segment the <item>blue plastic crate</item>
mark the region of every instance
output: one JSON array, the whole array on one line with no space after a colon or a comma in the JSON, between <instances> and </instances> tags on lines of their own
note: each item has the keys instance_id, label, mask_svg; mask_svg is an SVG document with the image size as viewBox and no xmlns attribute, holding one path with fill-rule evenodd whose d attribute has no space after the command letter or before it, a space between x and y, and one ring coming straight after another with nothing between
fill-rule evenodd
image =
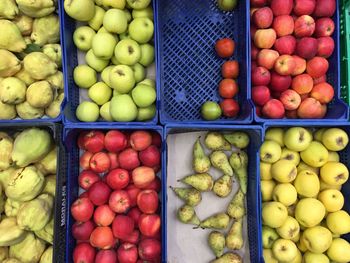
<instances>
[{"instance_id":1,"label":"blue plastic crate","mask_svg":"<svg viewBox=\"0 0 350 263\"><path fill-rule=\"evenodd\" d=\"M328 128L335 127L343 129L350 137L350 123L346 122L332 123L323 123L319 122L311 121L307 123L296 123L289 121L291 122L277 123L268 123L264 124L263 135L263 139L267 129L273 127L277 127L286 128L298 126L308 128ZM350 213L350 179L342 187L341 192L343 193L345 201L342 209ZM341 162L346 165L350 171L350 144L343 150L344 151L339 152ZM350 233L341 237L350 242ZM262 220L260 216L260 226L259 233L261 233ZM258 181L260 181L260 172ZM261 202L260 200L260 211L261 209ZM261 198L261 195L258 197ZM264 262L264 260L261 261ZM261 245L262 247L262 242Z\"/></svg>"},{"instance_id":2,"label":"blue plastic crate","mask_svg":"<svg viewBox=\"0 0 350 263\"><path fill-rule=\"evenodd\" d=\"M77 139L80 133L80 132L88 130L101 130L105 131L112 130L130 131L139 130L146 130L158 132L163 137L163 128L160 126L153 126L135 125L128 127L121 125L115 125L112 127L109 125L73 124L65 126L63 131L64 143L66 150L66 157L68 161L67 170L67 196L66 233L65 262L72 262L73 251L76 243L71 232L72 226L75 222L70 213L70 208L73 202L78 198L79 194L78 176L80 171L79 168L79 149L77 143ZM161 204L161 215L162 253L162 257L164 257L165 251L163 242L165 234L163 218L164 210L164 206ZM162 155L161 165L163 166L164 163ZM163 181L163 173L161 173L161 181ZM162 190L161 194L163 194Z\"/></svg>"},{"instance_id":3,"label":"blue plastic crate","mask_svg":"<svg viewBox=\"0 0 350 263\"><path fill-rule=\"evenodd\" d=\"M292 121L301 123L310 122L334 122L335 120L340 121L346 121L349 117L349 108L347 104L343 102L341 98L340 81L340 31L338 0L337 1L337 10L333 16L333 20L335 24L335 30L332 36L334 40L335 44L335 48L332 56L328 59L329 63L329 69L327 73L327 80L334 88L335 93L334 98L330 104L328 104L328 110L326 116L322 119L293 119L293 120L285 118L283 119L272 119L264 118L257 116L254 105L254 117L255 121L260 123L265 122L272 122L276 121L283 122L288 122Z\"/></svg>"},{"instance_id":4,"label":"blue plastic crate","mask_svg":"<svg viewBox=\"0 0 350 263\"><path fill-rule=\"evenodd\" d=\"M253 119L252 108L250 101L250 58L249 1L238 1L238 5L233 12L223 12L218 9L216 0L189 1L183 0L163 0L157 2L157 10L158 28L157 32L158 44L158 79L161 89L161 97L160 120L163 124L175 122L206 123L216 124L227 123L251 123ZM222 118L218 120L209 122L203 120L200 115L201 104L209 100L219 101L218 86L221 79L221 65L225 62L215 54L214 46L217 40L227 37L233 38L237 46L233 58L239 61L240 69L238 84L240 91L237 99L241 108L238 118Z\"/></svg>"},{"instance_id":5,"label":"blue plastic crate","mask_svg":"<svg viewBox=\"0 0 350 263\"><path fill-rule=\"evenodd\" d=\"M169 134L204 131L218 131L222 132L239 131L245 131L250 137L250 143L247 149L247 152L249 156L248 176L248 188L246 197L247 199L247 214L249 249L251 262L259 262L262 258L262 246L260 220L260 182L258 174L259 172L259 148L262 142L263 131L261 126L249 125L209 125L193 124L189 125L173 124L165 125L164 134L164 145L163 156L164 164L162 167L163 180L162 181L162 188L167 189L167 179L172 174L167 174L167 163L172 161L167 158L167 137ZM163 191L163 229L167 230L167 204L172 201L168 199L167 190ZM167 237L171 238L171 236L166 233L163 237L164 257L163 262L167 262L167 251L173 248L167 246Z\"/></svg>"},{"instance_id":6,"label":"blue plastic crate","mask_svg":"<svg viewBox=\"0 0 350 263\"><path fill-rule=\"evenodd\" d=\"M74 68L78 65L78 51L73 41L73 34L76 28L76 21L70 17L66 14L63 8L61 10L61 23L63 30L63 39L65 48L62 52L62 56L64 57L65 68L64 66L64 76L65 86L68 87L66 107L65 105L64 114L63 122L68 124L81 123L77 118L75 113L77 108L79 104L79 96L80 90L74 82L73 73ZM160 85L157 81L156 86L157 93L156 108L157 108L155 117L151 121L141 122L136 121L132 122L109 122L105 121L89 122L90 124L95 125L117 125L121 124L126 125L132 124L133 125L153 125L157 124L158 120L159 103L160 94L159 90ZM153 1L154 17L154 27L155 31L154 35L155 57L155 65L157 65L157 59L158 57L156 53L157 47L157 43L156 32L157 28L156 11L155 1ZM63 2L65 0L59 0L59 2Z\"/></svg>"}]
</instances>

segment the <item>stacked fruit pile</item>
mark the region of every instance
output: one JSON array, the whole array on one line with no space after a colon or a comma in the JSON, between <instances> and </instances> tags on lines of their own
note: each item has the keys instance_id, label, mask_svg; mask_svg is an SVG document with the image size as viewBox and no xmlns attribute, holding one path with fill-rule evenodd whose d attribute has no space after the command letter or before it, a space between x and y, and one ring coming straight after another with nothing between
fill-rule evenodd
<instances>
[{"instance_id":1,"label":"stacked fruit pile","mask_svg":"<svg viewBox=\"0 0 350 263\"><path fill-rule=\"evenodd\" d=\"M340 236L350 232L350 215L343 209L344 197L340 191L343 184L347 182L349 175L347 167L341 162L338 152L344 150L348 143L348 135L344 130L337 128L321 129L313 131L300 127L293 127L286 130L278 128L272 128L267 131L264 142L261 147L260 154L261 163L260 167L261 175L262 207L264 259L266 263L271 262L319 262L350 262L350 244Z\"/></svg>"},{"instance_id":2,"label":"stacked fruit pile","mask_svg":"<svg viewBox=\"0 0 350 263\"><path fill-rule=\"evenodd\" d=\"M54 213L54 201L56 189L56 178L57 148L54 146L52 137L47 131L35 128L31 128L23 131L13 137L3 132L0 133L0 154L1 158L0 165L0 212L1 216L0 229L0 261L4 263L17 263L21 262L46 263L53 262Z\"/></svg>"},{"instance_id":3,"label":"stacked fruit pile","mask_svg":"<svg viewBox=\"0 0 350 263\"><path fill-rule=\"evenodd\" d=\"M115 130L106 132L96 131L81 133L78 140L79 147L84 152L80 159L80 165L83 170L79 176L79 186L85 190L71 206L71 214L76 221L71 229L73 237L78 241L73 254L74 262L119 263L137 262L143 260L153 262L160 262L161 253L159 204L158 195L161 189L161 182L155 174L160 170L160 155L161 139L158 133L152 133L145 131L136 131L129 134Z\"/></svg>"},{"instance_id":4,"label":"stacked fruit pile","mask_svg":"<svg viewBox=\"0 0 350 263\"><path fill-rule=\"evenodd\" d=\"M156 113L156 90L154 81L146 78L146 70L154 61L154 54L153 37L154 33L153 10L150 4L150 0L137 1L127 0L112 1L108 0L83 0L71 1L65 0L64 7L67 14L78 21L88 22L88 25L77 27L74 33L73 38L75 44L79 50L86 52L85 57L86 64L77 66L73 72L74 81L79 88L88 89L88 96L93 101L84 101L76 108L76 115L79 120L88 122L97 121L100 115L106 121L145 121L153 119ZM101 73L101 82L98 78L97 73Z\"/></svg>"},{"instance_id":5,"label":"stacked fruit pile","mask_svg":"<svg viewBox=\"0 0 350 263\"><path fill-rule=\"evenodd\" d=\"M0 30L1 34L0 39L0 119L14 119L18 116L23 119L34 119L43 117L45 114L51 118L55 118L60 114L61 104L64 98L63 87L63 77L62 72L58 70L61 66L61 47L59 44L60 39L59 18L55 12L56 8L54 1L45 1L11 0L3 0L0 4Z\"/></svg>"},{"instance_id":6,"label":"stacked fruit pile","mask_svg":"<svg viewBox=\"0 0 350 263\"><path fill-rule=\"evenodd\" d=\"M334 89L327 81L326 75L329 68L328 58L333 54L335 44L332 37L335 27L332 17L336 9L336 0L274 0L270 1L262 0L251 0L252 10L251 8L252 24L251 31L253 40L252 49L252 98L256 106L258 115L268 118L323 118L327 111L327 105L334 98Z\"/></svg>"}]
</instances>

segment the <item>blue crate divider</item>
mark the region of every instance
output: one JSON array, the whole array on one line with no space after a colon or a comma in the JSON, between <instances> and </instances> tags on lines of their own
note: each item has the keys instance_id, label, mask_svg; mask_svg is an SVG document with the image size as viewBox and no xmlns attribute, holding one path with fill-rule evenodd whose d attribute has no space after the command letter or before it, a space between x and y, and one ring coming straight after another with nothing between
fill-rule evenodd
<instances>
[{"instance_id":1,"label":"blue crate divider","mask_svg":"<svg viewBox=\"0 0 350 263\"><path fill-rule=\"evenodd\" d=\"M68 16L62 7L60 11L61 17L61 23L63 30L63 39L65 48L62 51L62 55L64 58L65 67L64 68L64 83L68 90L67 95L67 101L65 106L64 113L63 122L69 124L80 123L82 122L76 118L75 111L79 104L79 89L74 82L73 73L74 68L78 65L78 51L73 41L73 34L76 28L76 21ZM106 121L88 122L92 125L139 125L156 125L158 121L158 116L160 101L160 86L157 80L156 86L157 96L156 104L156 108L157 108L155 116L151 121L141 122L136 121L132 122L108 122ZM153 4L154 14L154 26L155 30L154 35L155 57L155 64L157 68L158 55L157 54L157 46L158 44L156 36L157 25L156 12L157 14L155 0L151 3ZM60 1L63 6L63 0L59 0ZM156 70L156 74L158 74L157 69Z\"/></svg>"},{"instance_id":2,"label":"blue crate divider","mask_svg":"<svg viewBox=\"0 0 350 263\"><path fill-rule=\"evenodd\" d=\"M189 1L185 0L163 0L157 2L157 13L158 25L157 36L159 45L158 54L158 81L161 87L161 97L160 120L163 124L177 122L204 123L215 124L228 123L251 123L253 119L252 106L250 102L250 40L249 1L238 1L238 5L233 12L223 12L218 9L216 0ZM221 79L221 66L225 60L218 57L215 53L214 46L216 41L227 37L233 38L237 46L233 58L239 61L240 69L238 84L240 91L237 97L241 110L238 118L222 118L218 120L209 122L202 119L200 115L200 108L203 103L209 100L219 101L218 86Z\"/></svg>"},{"instance_id":3,"label":"blue crate divider","mask_svg":"<svg viewBox=\"0 0 350 263\"><path fill-rule=\"evenodd\" d=\"M263 126L264 137L268 128L274 127L278 127L285 128L294 127L298 126L308 128L330 128L335 127L340 128L347 132L347 133L350 138L350 122L328 123L314 122L316 121L305 123L296 123L291 121L289 122L274 122L265 123ZM350 180L348 180L342 187L341 191L344 196L345 201L342 209L350 213ZM347 166L350 171L350 143L348 146L342 151L338 152L340 156L340 161ZM350 242L350 233L342 236L340 236ZM261 234L262 219L260 217L260 222L261 222L259 230ZM260 212L261 210L261 206L262 202L260 200ZM260 182L260 173L258 179ZM259 198L261 198L261 194L260 196ZM264 261L261 262L264 263Z\"/></svg>"},{"instance_id":4,"label":"blue crate divider","mask_svg":"<svg viewBox=\"0 0 350 263\"><path fill-rule=\"evenodd\" d=\"M329 63L329 69L327 73L327 82L331 84L334 88L335 93L334 98L330 104L328 104L328 110L325 118L321 119L293 119L293 120L285 118L283 119L276 119L276 120L264 118L257 116L254 105L254 117L255 121L260 123L277 121L280 122L285 122L287 123L292 121L301 123L310 122L326 122L343 121L348 120L349 116L349 108L347 104L343 102L341 98L340 81L340 30L338 0L337 1L337 9L333 17L333 20L335 24L335 30L332 36L334 40L335 44L335 48L332 56L328 59Z\"/></svg>"},{"instance_id":5,"label":"blue crate divider","mask_svg":"<svg viewBox=\"0 0 350 263\"><path fill-rule=\"evenodd\" d=\"M248 176L247 205L247 213L248 233L250 258L251 262L260 262L262 259L262 244L260 216L260 192L259 161L259 150L263 137L263 130L261 126L255 125L212 125L192 124L184 125L173 123L165 126L163 139L163 156L164 164L162 167L163 181L162 179L163 199L163 227L166 232L167 226L167 220L166 216L167 212L167 205L168 201L167 192L167 162L169 161L167 158L167 135L169 134L189 132L204 131L218 131L222 132L239 131L244 131L250 136L250 143L247 149L247 152L250 158L249 161ZM167 262L167 251L171 249L167 247L167 232L163 238L163 248L165 251L163 262Z\"/></svg>"},{"instance_id":6,"label":"blue crate divider","mask_svg":"<svg viewBox=\"0 0 350 263\"><path fill-rule=\"evenodd\" d=\"M67 197L66 230L66 245L65 249L66 255L65 262L73 262L72 258L75 245L75 241L71 232L72 226L75 222L70 213L70 208L73 202L78 198L79 192L78 178L79 172L79 149L77 145L77 139L80 132L88 130L105 130L103 131L114 130L130 131L139 130L147 130L157 132L163 137L163 128L160 126L153 126L135 125L131 126L115 125L112 127L109 125L75 124L69 124L64 127L63 134L64 145L66 149L67 167ZM163 219L164 211L164 207L162 203L161 208L161 216L162 224L161 222L162 248L162 258L166 252L165 253L164 244L164 237L166 236ZM162 155L161 166L165 165ZM162 172L161 177L161 181L165 180ZM161 194L164 194L163 187ZM161 203L163 198L160 199Z\"/></svg>"}]
</instances>

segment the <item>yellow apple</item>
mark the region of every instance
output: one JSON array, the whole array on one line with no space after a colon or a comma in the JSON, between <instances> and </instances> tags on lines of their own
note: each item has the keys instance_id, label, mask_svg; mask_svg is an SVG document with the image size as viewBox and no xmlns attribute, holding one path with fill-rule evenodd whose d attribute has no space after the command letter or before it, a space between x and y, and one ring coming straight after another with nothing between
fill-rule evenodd
<instances>
[{"instance_id":1,"label":"yellow apple","mask_svg":"<svg viewBox=\"0 0 350 263\"><path fill-rule=\"evenodd\" d=\"M332 162L338 162L340 161L340 157L338 153L334 151L328 151L329 155L328 158L328 162L334 161Z\"/></svg>"},{"instance_id":2,"label":"yellow apple","mask_svg":"<svg viewBox=\"0 0 350 263\"><path fill-rule=\"evenodd\" d=\"M303 262L306 263L328 263L330 262L327 256L324 254L313 253L309 251L308 251L304 254L303 258Z\"/></svg>"},{"instance_id":3,"label":"yellow apple","mask_svg":"<svg viewBox=\"0 0 350 263\"><path fill-rule=\"evenodd\" d=\"M342 193L338 190L334 189L327 189L319 193L318 198L323 204L325 207L327 212L334 212L338 211L343 208L344 202L344 197Z\"/></svg>"},{"instance_id":4,"label":"yellow apple","mask_svg":"<svg viewBox=\"0 0 350 263\"><path fill-rule=\"evenodd\" d=\"M298 251L297 247L293 241L285 239L279 239L274 242L274 243L272 247L273 256L279 261L284 262L291 262L297 257Z\"/></svg>"},{"instance_id":5,"label":"yellow apple","mask_svg":"<svg viewBox=\"0 0 350 263\"><path fill-rule=\"evenodd\" d=\"M273 254L271 249L263 249L263 256L265 263L278 263L278 260L274 258Z\"/></svg>"},{"instance_id":6,"label":"yellow apple","mask_svg":"<svg viewBox=\"0 0 350 263\"><path fill-rule=\"evenodd\" d=\"M273 244L275 240L279 239L279 236L275 229L271 228L267 226L262 226L262 238L263 248L267 249L271 249Z\"/></svg>"},{"instance_id":7,"label":"yellow apple","mask_svg":"<svg viewBox=\"0 0 350 263\"><path fill-rule=\"evenodd\" d=\"M295 218L288 216L284 223L281 227L276 228L276 230L280 237L282 238L291 240L297 237L298 236L300 231L300 227L298 222Z\"/></svg>"},{"instance_id":8,"label":"yellow apple","mask_svg":"<svg viewBox=\"0 0 350 263\"><path fill-rule=\"evenodd\" d=\"M322 253L326 251L330 246L332 241L332 235L330 231L326 228L321 226L317 226L309 228L308 228L303 232L302 239L308 250L314 253Z\"/></svg>"},{"instance_id":9,"label":"yellow apple","mask_svg":"<svg viewBox=\"0 0 350 263\"><path fill-rule=\"evenodd\" d=\"M320 191L322 191L328 189L335 189L340 191L342 186L340 185L330 185L326 183L321 179L320 180Z\"/></svg>"},{"instance_id":10,"label":"yellow apple","mask_svg":"<svg viewBox=\"0 0 350 263\"><path fill-rule=\"evenodd\" d=\"M320 168L316 167L313 167L308 165L302 161L300 161L299 165L297 167L297 172L300 173L301 171L308 170L313 172L317 174L319 174L319 172Z\"/></svg>"},{"instance_id":11,"label":"yellow apple","mask_svg":"<svg viewBox=\"0 0 350 263\"><path fill-rule=\"evenodd\" d=\"M314 132L313 136L314 138L314 140L321 142L322 142L322 138L323 134L326 130L326 128L321 128Z\"/></svg>"},{"instance_id":12,"label":"yellow apple","mask_svg":"<svg viewBox=\"0 0 350 263\"><path fill-rule=\"evenodd\" d=\"M328 149L332 151L340 151L344 149L347 145L349 141L349 139L347 133L343 130L339 128L329 128L323 133L322 138L322 142L325 146Z\"/></svg>"},{"instance_id":13,"label":"yellow apple","mask_svg":"<svg viewBox=\"0 0 350 263\"><path fill-rule=\"evenodd\" d=\"M289 148L283 148L282 150L281 159L284 159L292 161L295 165L298 165L300 161L300 157L299 153L288 149Z\"/></svg>"},{"instance_id":14,"label":"yellow apple","mask_svg":"<svg viewBox=\"0 0 350 263\"><path fill-rule=\"evenodd\" d=\"M264 204L262 208L262 216L263 224L264 224L270 227L275 228L279 227L283 225L288 216L287 208L282 204L282 203L274 201L273 202L269 202L265 203Z\"/></svg>"},{"instance_id":15,"label":"yellow apple","mask_svg":"<svg viewBox=\"0 0 350 263\"><path fill-rule=\"evenodd\" d=\"M272 196L273 190L276 184L274 180L262 180L261 183L261 191L262 199L264 202L273 200L272 199Z\"/></svg>"},{"instance_id":16,"label":"yellow apple","mask_svg":"<svg viewBox=\"0 0 350 263\"><path fill-rule=\"evenodd\" d=\"M300 127L292 127L287 130L284 135L284 143L288 149L299 152L304 150L308 147L312 140L312 135L307 129Z\"/></svg>"},{"instance_id":17,"label":"yellow apple","mask_svg":"<svg viewBox=\"0 0 350 263\"><path fill-rule=\"evenodd\" d=\"M350 262L350 246L349 242L344 239L340 238L334 238L331 245L327 252L327 254L330 260L341 263L346 263Z\"/></svg>"},{"instance_id":18,"label":"yellow apple","mask_svg":"<svg viewBox=\"0 0 350 263\"><path fill-rule=\"evenodd\" d=\"M302 252L303 252L303 253L307 251L307 248L304 242L303 237L303 233L304 232L300 233L300 238L298 243L297 244L298 249Z\"/></svg>"},{"instance_id":19,"label":"yellow apple","mask_svg":"<svg viewBox=\"0 0 350 263\"><path fill-rule=\"evenodd\" d=\"M270 180L272 179L271 170L271 165L270 163L260 162L260 179L263 180Z\"/></svg>"},{"instance_id":20,"label":"yellow apple","mask_svg":"<svg viewBox=\"0 0 350 263\"><path fill-rule=\"evenodd\" d=\"M314 172L305 170L301 172L297 174L297 176L293 183L296 190L299 195L305 197L316 197L319 192L320 186L320 184L318 176Z\"/></svg>"},{"instance_id":21,"label":"yellow apple","mask_svg":"<svg viewBox=\"0 0 350 263\"><path fill-rule=\"evenodd\" d=\"M281 128L277 128L273 127L275 128L269 128L266 132L265 136L265 140L271 140L277 142L282 148L284 145L284 130Z\"/></svg>"},{"instance_id":22,"label":"yellow apple","mask_svg":"<svg viewBox=\"0 0 350 263\"><path fill-rule=\"evenodd\" d=\"M296 236L291 239L291 240L295 243L299 242L300 238L300 231Z\"/></svg>"},{"instance_id":23,"label":"yellow apple","mask_svg":"<svg viewBox=\"0 0 350 263\"><path fill-rule=\"evenodd\" d=\"M297 174L297 170L295 165L292 161L284 160L279 160L272 165L271 170L272 177L277 181L281 183L287 183L292 182L295 178Z\"/></svg>"},{"instance_id":24,"label":"yellow apple","mask_svg":"<svg viewBox=\"0 0 350 263\"><path fill-rule=\"evenodd\" d=\"M281 148L279 144L273 141L266 141L261 145L260 150L260 157L261 161L269 163L274 163L280 159L281 153L282 152Z\"/></svg>"},{"instance_id":25,"label":"yellow apple","mask_svg":"<svg viewBox=\"0 0 350 263\"><path fill-rule=\"evenodd\" d=\"M340 235L346 234L350 232L350 216L347 212L343 210L338 210L340 211L333 212L328 214L326 219L327 225L327 226L332 232L332 233Z\"/></svg>"},{"instance_id":26,"label":"yellow apple","mask_svg":"<svg viewBox=\"0 0 350 263\"><path fill-rule=\"evenodd\" d=\"M312 141L307 149L306 149L300 153L301 159L307 164L314 167L320 167L324 165L328 160L328 151L321 143L316 141Z\"/></svg>"},{"instance_id":27,"label":"yellow apple","mask_svg":"<svg viewBox=\"0 0 350 263\"><path fill-rule=\"evenodd\" d=\"M297 200L297 192L295 188L292 184L288 183L283 183L275 186L272 193L272 197L274 201L276 201L280 202L286 206L290 206L296 202Z\"/></svg>"},{"instance_id":28,"label":"yellow apple","mask_svg":"<svg viewBox=\"0 0 350 263\"><path fill-rule=\"evenodd\" d=\"M333 185L341 185L345 183L348 179L349 175L349 172L347 168L344 164L337 162L327 162L320 170L320 175L323 181L328 184Z\"/></svg>"},{"instance_id":29,"label":"yellow apple","mask_svg":"<svg viewBox=\"0 0 350 263\"><path fill-rule=\"evenodd\" d=\"M297 254L295 258L289 263L302 263L302 255L300 251L298 250L297 249Z\"/></svg>"},{"instance_id":30,"label":"yellow apple","mask_svg":"<svg viewBox=\"0 0 350 263\"><path fill-rule=\"evenodd\" d=\"M318 200L314 198L304 198L299 201L296 206L295 213L295 217L298 221L301 226L308 227L312 227L317 225L321 222L325 215L326 210L325 209L324 205Z\"/></svg>"}]
</instances>

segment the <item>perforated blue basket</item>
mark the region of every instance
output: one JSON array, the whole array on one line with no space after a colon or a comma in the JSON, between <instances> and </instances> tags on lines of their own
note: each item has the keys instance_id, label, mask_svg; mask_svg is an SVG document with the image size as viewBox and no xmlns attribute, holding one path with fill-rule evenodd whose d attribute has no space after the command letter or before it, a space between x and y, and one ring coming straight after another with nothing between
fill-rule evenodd
<instances>
[{"instance_id":1,"label":"perforated blue basket","mask_svg":"<svg viewBox=\"0 0 350 263\"><path fill-rule=\"evenodd\" d=\"M218 9L216 0L189 1L185 0L163 0L157 1L157 10L158 28L157 32L158 42L158 79L161 89L161 97L160 120L163 124L172 122L209 123L217 124L224 123L251 123L253 119L251 102L249 102L250 96L250 56L249 5L249 1L238 1L238 5L233 12L223 12ZM203 120L200 115L200 108L203 103L209 100L220 101L220 97L218 93L218 86L221 79L221 66L225 61L215 54L214 46L217 40L227 37L233 38L237 46L233 58L239 61L240 71L238 82L240 91L237 99L241 108L238 118L222 118L218 120L209 122Z\"/></svg>"},{"instance_id":2,"label":"perforated blue basket","mask_svg":"<svg viewBox=\"0 0 350 263\"><path fill-rule=\"evenodd\" d=\"M335 30L332 36L334 40L335 44L335 48L332 56L328 59L329 63L329 69L327 73L327 82L331 84L334 88L335 93L334 98L330 104L328 104L328 108L326 116L322 119L293 119L293 122L305 123L308 122L318 122L322 123L325 122L344 121L349 118L349 108L347 104L343 102L341 98L340 81L340 39L340 35L339 28L340 30L339 17L339 9L337 4L337 9L333 17L333 20L335 24ZM257 116L254 105L254 118L256 122L272 122L276 121L281 122L290 122L292 119L270 119L264 118Z\"/></svg>"},{"instance_id":3,"label":"perforated blue basket","mask_svg":"<svg viewBox=\"0 0 350 263\"><path fill-rule=\"evenodd\" d=\"M124 131L142 130L146 130L158 132L163 137L163 128L160 126L151 126L135 125L128 127L120 125L115 125L112 127L109 125L100 125L83 124L69 124L65 126L63 131L64 143L66 150L66 157L68 161L68 165L67 172L68 176L67 181L67 204L66 227L66 255L65 262L73 262L73 252L76 242L72 235L72 226L75 222L70 213L70 208L73 202L78 198L79 194L78 176L79 174L79 149L77 143L77 139L81 131L98 130L102 130L107 131L113 129ZM162 231L162 240L164 240L165 233L164 228L164 222L161 223ZM164 257L165 251L163 241L162 242L162 257ZM164 208L161 204L161 214L164 215ZM162 157L161 165L163 166L164 162ZM161 176L161 181L163 181L163 172Z\"/></svg>"},{"instance_id":4,"label":"perforated blue basket","mask_svg":"<svg viewBox=\"0 0 350 263\"><path fill-rule=\"evenodd\" d=\"M176 124L169 124L165 126L164 133L164 144L163 156L164 164L162 170L163 178L162 182L163 194L163 228L167 230L167 206L168 202L172 202L167 195L167 178L172 175L167 173L167 163L173 161L168 159L167 154L167 137L169 134L204 131L218 131L222 132L239 131L244 131L250 136L250 142L247 151L249 157L248 176L247 202L247 212L248 234L250 258L251 262L259 262L262 258L262 246L260 220L260 200L259 198L260 194L259 167L259 148L262 141L263 131L261 126L249 125L212 125L190 124L186 125ZM164 257L163 262L169 262L167 256L167 252L173 248L167 246L167 239L173 237L167 233L163 237Z\"/></svg>"}]
</instances>

